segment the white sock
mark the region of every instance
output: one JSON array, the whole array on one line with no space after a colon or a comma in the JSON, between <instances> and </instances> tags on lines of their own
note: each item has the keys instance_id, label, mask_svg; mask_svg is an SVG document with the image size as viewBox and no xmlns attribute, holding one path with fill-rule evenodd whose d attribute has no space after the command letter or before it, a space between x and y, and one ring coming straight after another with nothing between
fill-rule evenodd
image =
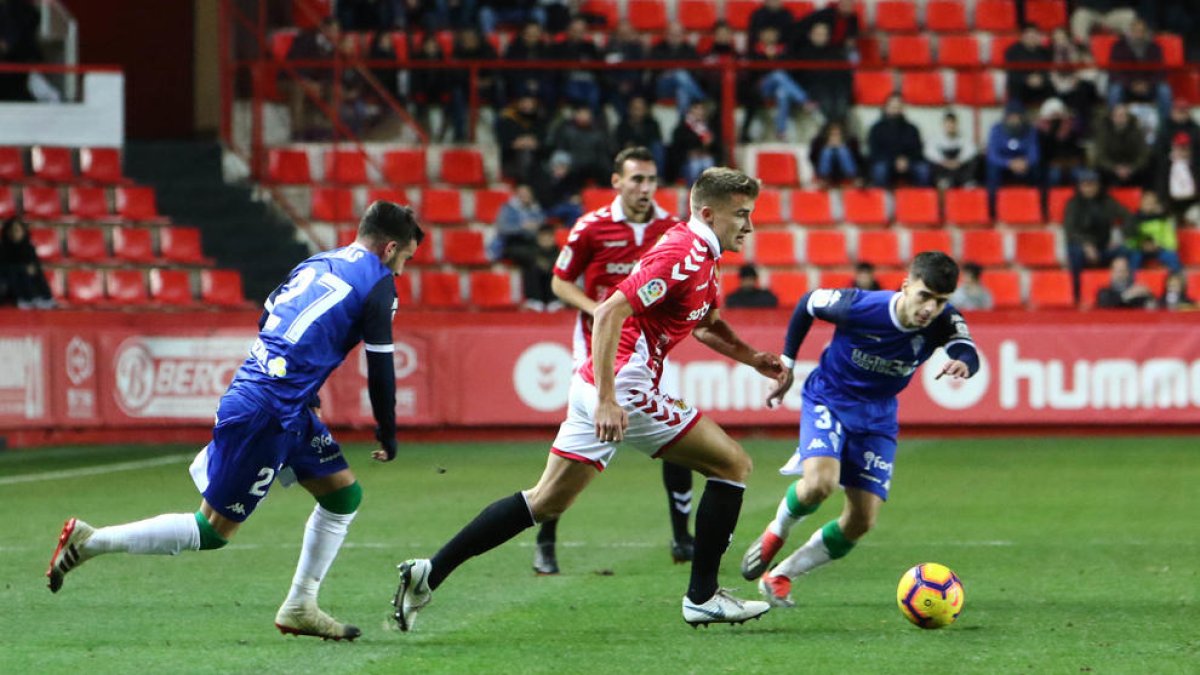
<instances>
[{"instance_id":1,"label":"white sock","mask_svg":"<svg viewBox=\"0 0 1200 675\"><path fill-rule=\"evenodd\" d=\"M337 554L347 534L349 526L356 514L335 514L317 504L309 518L306 525L301 554L288 596L284 603L300 604L309 601L316 601L320 585Z\"/></svg>"},{"instance_id":2,"label":"white sock","mask_svg":"<svg viewBox=\"0 0 1200 675\"><path fill-rule=\"evenodd\" d=\"M773 521L769 524L768 529L780 538L785 540L789 535L790 531L795 525L804 520L806 516L796 516L792 515L788 507L788 500L786 495L780 502L777 508L777 512Z\"/></svg>"},{"instance_id":3,"label":"white sock","mask_svg":"<svg viewBox=\"0 0 1200 675\"><path fill-rule=\"evenodd\" d=\"M824 543L822 529L817 529L806 543L779 564L771 571L772 575L785 577L792 579L799 575L807 573L816 568L829 562L832 558Z\"/></svg>"},{"instance_id":4,"label":"white sock","mask_svg":"<svg viewBox=\"0 0 1200 675\"><path fill-rule=\"evenodd\" d=\"M181 514L164 514L140 521L119 525L99 528L83 546L85 552L91 555L113 552L126 552L136 554L158 554L175 555L184 550L200 550L200 534L194 513Z\"/></svg>"}]
</instances>

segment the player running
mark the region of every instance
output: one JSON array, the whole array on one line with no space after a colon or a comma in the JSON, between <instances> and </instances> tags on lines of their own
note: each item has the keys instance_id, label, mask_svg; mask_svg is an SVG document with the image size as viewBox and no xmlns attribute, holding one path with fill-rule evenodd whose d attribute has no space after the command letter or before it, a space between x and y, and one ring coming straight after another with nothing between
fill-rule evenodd
<instances>
[{"instance_id":1,"label":"player running","mask_svg":"<svg viewBox=\"0 0 1200 675\"><path fill-rule=\"evenodd\" d=\"M719 564L736 524L752 460L719 426L687 404L664 394L658 387L665 356L690 333L717 352L751 366L782 385L786 371L776 356L748 347L719 316L717 262L723 251L740 251L752 229L751 214L759 189L757 181L736 170L712 167L700 176L691 190L691 221L674 226L595 311L593 352L572 377L567 417L560 427L541 478L534 487L493 502L443 546L432 559L412 559L399 565L400 585L393 601L396 620L402 630L410 630L419 611L431 602L432 594L460 564L501 544L535 524L561 515L610 460L622 440L642 452L697 470L709 478L697 510L694 554L688 591L682 602L683 617L688 624L739 623L762 615L771 608L766 602L738 600L717 586Z\"/></svg>"},{"instance_id":2,"label":"player running","mask_svg":"<svg viewBox=\"0 0 1200 675\"><path fill-rule=\"evenodd\" d=\"M367 353L369 392L379 445L371 457L385 463L396 456L392 321L397 304L393 276L401 273L424 236L410 208L377 201L368 208L359 225L356 241L349 246L315 255L294 268L287 280L267 298L256 341L219 403L211 442L199 454L189 470L203 498L197 513L165 514L129 524L97 528L73 517L65 523L47 573L51 592L60 590L66 574L90 558L106 553L177 554L184 550L207 550L223 548L263 499L273 481L286 467L317 502L306 525L300 558L289 593L274 619L281 633L351 641L360 635L359 628L337 621L317 607L318 589L344 540L362 498L362 490L337 443L319 417L318 391L325 380L361 340Z\"/></svg>"},{"instance_id":3,"label":"player running","mask_svg":"<svg viewBox=\"0 0 1200 675\"><path fill-rule=\"evenodd\" d=\"M870 530L889 491L898 433L896 396L907 386L917 368L941 346L950 358L936 377L970 378L979 368L979 358L963 316L946 302L957 286L959 270L955 262L943 252L922 252L914 258L899 292L849 289L818 289L802 297L791 318L781 359L788 370L785 382L768 397L768 405L779 404L790 387L795 356L816 317L836 324L835 334L803 386L800 437L796 453L779 472L803 477L789 486L773 521L742 557L742 575L748 580L760 579L759 590L774 607L793 607L790 591L792 579L849 553L859 539ZM763 576L793 527L831 495L840 482L846 494L842 514L816 531L805 544Z\"/></svg>"},{"instance_id":4,"label":"player running","mask_svg":"<svg viewBox=\"0 0 1200 675\"><path fill-rule=\"evenodd\" d=\"M557 261L551 288L560 301L580 309L573 336L573 355L577 368L591 354L592 322L596 307L612 293L620 281L627 277L635 264L677 221L653 201L659 180L652 152L643 146L624 149L615 157L612 184L619 194L611 204L584 215L577 221ZM671 555L677 563L692 560L693 539L688 530L688 520L691 509L692 473L688 468L664 461L662 465L664 486L667 491L672 530ZM557 518L542 523L538 532L533 567L538 574L555 574L559 572L555 551ZM575 281L581 277L583 282L582 289Z\"/></svg>"}]
</instances>

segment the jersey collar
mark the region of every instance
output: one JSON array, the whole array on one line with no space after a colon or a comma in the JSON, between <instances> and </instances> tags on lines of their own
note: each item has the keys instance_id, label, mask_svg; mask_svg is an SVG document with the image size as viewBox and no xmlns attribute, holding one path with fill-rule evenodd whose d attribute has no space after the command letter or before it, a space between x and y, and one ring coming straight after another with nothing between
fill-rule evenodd
<instances>
[{"instance_id":1,"label":"jersey collar","mask_svg":"<svg viewBox=\"0 0 1200 675\"><path fill-rule=\"evenodd\" d=\"M703 222L692 216L687 224L688 228L703 240L708 246L715 260L720 260L722 252L719 242L714 232L710 226Z\"/></svg>"},{"instance_id":2,"label":"jersey collar","mask_svg":"<svg viewBox=\"0 0 1200 675\"><path fill-rule=\"evenodd\" d=\"M899 319L898 310L898 303L902 294L896 291L888 304L889 316L894 326L899 330L908 333L919 331L920 327L908 328L903 326Z\"/></svg>"},{"instance_id":3,"label":"jersey collar","mask_svg":"<svg viewBox=\"0 0 1200 675\"><path fill-rule=\"evenodd\" d=\"M613 222L617 223L622 222L627 222L627 216L623 208L623 203L619 194L614 199L610 207ZM670 214L659 206L656 202L652 201L653 211L653 216L652 220L659 220L669 218Z\"/></svg>"}]
</instances>

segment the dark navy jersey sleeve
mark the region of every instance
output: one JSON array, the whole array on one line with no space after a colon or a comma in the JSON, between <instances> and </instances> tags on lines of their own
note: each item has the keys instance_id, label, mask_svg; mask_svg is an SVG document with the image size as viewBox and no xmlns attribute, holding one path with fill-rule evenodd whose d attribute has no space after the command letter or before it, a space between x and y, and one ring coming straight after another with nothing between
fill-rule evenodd
<instances>
[{"instance_id":1,"label":"dark navy jersey sleeve","mask_svg":"<svg viewBox=\"0 0 1200 675\"><path fill-rule=\"evenodd\" d=\"M857 289L817 289L804 295L797 304L790 321L782 355L790 361L794 359L815 318L819 318L836 324L842 321L847 315L857 293Z\"/></svg>"},{"instance_id":2,"label":"dark navy jersey sleeve","mask_svg":"<svg viewBox=\"0 0 1200 675\"><path fill-rule=\"evenodd\" d=\"M368 351L394 351L392 344L392 323L397 306L397 299L393 277L383 277L370 291L364 304L363 325L363 341Z\"/></svg>"},{"instance_id":3,"label":"dark navy jersey sleeve","mask_svg":"<svg viewBox=\"0 0 1200 675\"><path fill-rule=\"evenodd\" d=\"M373 414L377 424L375 434L377 439L390 458L396 454L395 397L395 380L393 358L394 349L392 331L392 322L397 303L393 278L389 276L380 280L370 292L364 305L363 330L363 340L367 358L368 374L368 388Z\"/></svg>"},{"instance_id":4,"label":"dark navy jersey sleeve","mask_svg":"<svg viewBox=\"0 0 1200 675\"><path fill-rule=\"evenodd\" d=\"M944 312L937 318L932 335L934 347L942 347L950 358L961 361L967 365L971 375L975 374L979 366L979 360L977 351L965 319L954 307L948 306Z\"/></svg>"}]
</instances>

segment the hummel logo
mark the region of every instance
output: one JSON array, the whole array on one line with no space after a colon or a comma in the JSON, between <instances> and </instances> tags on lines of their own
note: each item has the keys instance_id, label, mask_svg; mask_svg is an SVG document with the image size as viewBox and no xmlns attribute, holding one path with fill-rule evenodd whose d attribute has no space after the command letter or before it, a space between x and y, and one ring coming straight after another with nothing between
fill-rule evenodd
<instances>
[{"instance_id":1,"label":"hummel logo","mask_svg":"<svg viewBox=\"0 0 1200 675\"><path fill-rule=\"evenodd\" d=\"M815 449L825 449L828 447L824 441L819 438L814 438L806 448L810 450Z\"/></svg>"},{"instance_id":2,"label":"hummel logo","mask_svg":"<svg viewBox=\"0 0 1200 675\"><path fill-rule=\"evenodd\" d=\"M236 513L240 515L245 515L245 509L242 503L235 503L226 507L230 511Z\"/></svg>"},{"instance_id":3,"label":"hummel logo","mask_svg":"<svg viewBox=\"0 0 1200 675\"><path fill-rule=\"evenodd\" d=\"M628 244L627 240L617 240L615 241L608 241L603 243L603 247L607 248L614 247L622 247Z\"/></svg>"}]
</instances>

